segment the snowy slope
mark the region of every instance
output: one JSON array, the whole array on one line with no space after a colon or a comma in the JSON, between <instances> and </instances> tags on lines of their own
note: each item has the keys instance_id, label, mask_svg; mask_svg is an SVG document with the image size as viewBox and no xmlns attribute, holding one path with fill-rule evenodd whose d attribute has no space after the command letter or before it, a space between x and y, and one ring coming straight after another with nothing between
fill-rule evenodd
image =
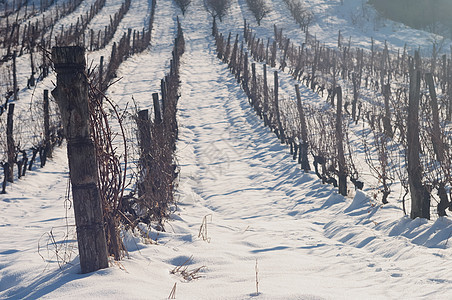
<instances>
[{"instance_id":1,"label":"snowy slope","mask_svg":"<svg viewBox=\"0 0 452 300\"><path fill-rule=\"evenodd\" d=\"M0 299L81 299L166 299L176 282L176 299L394 299L415 298L450 299L452 295L449 272L452 266L449 238L452 234L452 221L447 217L435 221L413 220L404 217L399 206L394 204L381 207L361 192L346 198L339 196L334 188L321 184L313 174L304 174L291 159L287 151L255 115L227 67L217 59L213 39L210 35L211 18L205 11L201 0L194 0L184 17L180 16L186 41L186 52L182 58L179 109L180 138L177 154L181 169L178 210L166 227L167 232L159 233L151 230L150 236L157 243L124 233L130 256L119 263L112 263L110 268L81 276L76 255L72 211L66 199L68 179L65 148L58 149L52 161L43 169L34 171L11 187L8 194L0 196ZM118 76L124 78L109 89L109 96L123 107L134 98L140 108L151 107L151 94L158 91L160 80L168 67L175 30L175 20L180 11L171 0L158 0L152 44L149 51L129 58L119 69ZM241 32L244 17L252 20L244 0L233 1L231 12L220 26L222 30ZM273 21L283 22L295 35L296 25L284 11L284 4L274 0L274 10L269 20L264 20L260 33L271 36ZM148 1L136 0L125 19L124 26L142 27ZM185 262L189 271L199 269L199 279L188 280L170 272ZM60 270L55 245L70 263ZM307 90L301 90L305 100L321 102L320 98ZM282 83L282 94L292 94L293 82ZM88 56L97 60L99 53L93 53ZM335 5L324 5L326 12ZM256 295L256 276L260 293ZM112 11L106 10L102 13L107 17ZM48 239L54 235L56 243ZM329 37L334 41L336 32ZM352 31L347 25L342 29Z\"/></svg>"}]
</instances>

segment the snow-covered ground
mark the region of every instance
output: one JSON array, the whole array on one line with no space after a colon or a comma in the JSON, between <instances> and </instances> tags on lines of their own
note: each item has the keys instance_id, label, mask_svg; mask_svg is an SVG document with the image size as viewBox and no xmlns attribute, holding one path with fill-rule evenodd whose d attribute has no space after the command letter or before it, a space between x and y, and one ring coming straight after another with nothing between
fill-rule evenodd
<instances>
[{"instance_id":1,"label":"snow-covered ground","mask_svg":"<svg viewBox=\"0 0 452 300\"><path fill-rule=\"evenodd\" d=\"M330 45L337 45L338 31L341 30L341 34L346 41L351 37L352 47L362 47L370 50L371 42L371 37L375 40L377 45L384 47L384 42L387 41L392 49L403 48L406 43L409 50L413 51L420 48L422 53L426 55L431 55L433 43L441 44L442 37L426 32L418 30L414 30L400 23L385 19L378 14L365 0L344 0L341 6L341 0L305 0L314 13L314 20L311 31L320 40ZM450 49L450 40L444 39L442 46L442 51L448 52Z\"/></svg>"},{"instance_id":2,"label":"snow-covered ground","mask_svg":"<svg viewBox=\"0 0 452 300\"><path fill-rule=\"evenodd\" d=\"M452 289L450 281L452 221L446 216L435 221L411 220L404 216L395 196L389 205L381 206L363 192L357 192L348 197L339 196L333 187L321 184L315 175L303 173L293 161L285 148L255 115L228 68L216 58L214 41L210 35L211 17L205 12L202 0L193 0L184 18L171 0L157 0L154 30L150 50L130 58L119 68L118 77L124 77L109 90L109 96L123 107L134 98L140 108L150 108L152 93L158 91L161 79L168 68L177 14L181 20L186 42L186 50L181 63L181 97L179 101L180 140L177 147L177 155L181 170L178 192L178 209L166 226L166 232L149 231L152 241L126 233L124 239L129 251L129 257L118 263L111 261L111 268L80 276L74 232L73 212L68 199L68 179L65 147L57 149L52 160L43 169L35 170L8 188L8 194L0 196L0 299L81 299L166 299L174 287L176 299L394 299L420 298L452 299ZM361 0L345 0L342 8L339 1L309 0L317 15L315 24L311 30L318 38L334 45L339 30L366 44L372 36L383 43L386 38L395 46L402 47L407 38L396 40L405 35L412 39L411 47L430 44L424 33L407 29L375 33L369 24L357 31L349 19L347 9L359 9ZM295 40L298 28L281 1L271 0L273 11L258 30L261 35L272 36L274 22L284 27ZM233 1L230 13L220 26L223 31L241 32L244 17L253 22L244 0ZM122 26L143 27L144 14L149 6L146 0L134 0ZM184 263L188 272L193 271L196 279L184 279L180 272L170 273ZM309 90L301 89L305 101L320 101ZM283 83L281 93L292 94L293 84ZM89 58L97 60L98 53L90 53ZM107 17L112 11L104 9L101 13ZM59 269L61 260L70 262ZM25 102L26 94L24 90L20 99Z\"/></svg>"}]
</instances>

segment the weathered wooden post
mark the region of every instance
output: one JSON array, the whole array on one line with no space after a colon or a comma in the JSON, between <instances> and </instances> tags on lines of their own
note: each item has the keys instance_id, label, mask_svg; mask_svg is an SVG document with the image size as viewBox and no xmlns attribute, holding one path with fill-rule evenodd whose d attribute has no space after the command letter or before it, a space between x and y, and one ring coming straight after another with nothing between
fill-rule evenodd
<instances>
[{"instance_id":1,"label":"weathered wooden post","mask_svg":"<svg viewBox=\"0 0 452 300\"><path fill-rule=\"evenodd\" d=\"M348 195L347 194L347 184L346 165L343 142L344 138L342 128L342 90L340 86L336 87L337 102L336 125L336 139L338 160L339 174L338 173L339 181L339 193L344 196Z\"/></svg>"},{"instance_id":2,"label":"weathered wooden post","mask_svg":"<svg viewBox=\"0 0 452 300\"><path fill-rule=\"evenodd\" d=\"M270 38L268 38L267 41L265 55L265 61L268 65L269 61L269 50L270 42Z\"/></svg>"},{"instance_id":3,"label":"weathered wooden post","mask_svg":"<svg viewBox=\"0 0 452 300\"><path fill-rule=\"evenodd\" d=\"M245 91L245 93L249 96L250 91L249 90L249 69L248 64L249 66L248 59L248 52L245 52L244 56L243 77L243 84Z\"/></svg>"},{"instance_id":4,"label":"weathered wooden post","mask_svg":"<svg viewBox=\"0 0 452 300\"><path fill-rule=\"evenodd\" d=\"M271 59L270 64L271 62L271 66L273 69L276 65L276 59L277 43L275 39L273 42L271 55Z\"/></svg>"},{"instance_id":5,"label":"weathered wooden post","mask_svg":"<svg viewBox=\"0 0 452 300\"><path fill-rule=\"evenodd\" d=\"M374 41L372 36L371 39L371 53L370 70L370 74L372 75L374 71L373 68L374 70L374 58L375 54L374 47Z\"/></svg>"},{"instance_id":6,"label":"weathered wooden post","mask_svg":"<svg viewBox=\"0 0 452 300\"><path fill-rule=\"evenodd\" d=\"M337 71L336 58L337 57L333 56L332 63L333 67L332 68L332 83L330 99L331 101L331 105L334 109L335 104L334 100L336 91L336 86L337 82L336 75Z\"/></svg>"},{"instance_id":7,"label":"weathered wooden post","mask_svg":"<svg viewBox=\"0 0 452 300\"><path fill-rule=\"evenodd\" d=\"M442 163L444 159L445 154L444 153L445 149L440 128L439 115L439 110L436 92L432 73L425 74L425 79L429 88L430 98L431 98L432 118L432 142L434 151L436 155L438 161Z\"/></svg>"},{"instance_id":8,"label":"weathered wooden post","mask_svg":"<svg viewBox=\"0 0 452 300\"><path fill-rule=\"evenodd\" d=\"M3 181L2 184L2 189L1 194L6 194L6 186L8 177L9 169L9 163L7 162L3 163L0 165L3 167L4 175Z\"/></svg>"},{"instance_id":9,"label":"weathered wooden post","mask_svg":"<svg viewBox=\"0 0 452 300\"><path fill-rule=\"evenodd\" d=\"M267 72L267 66L265 63L263 66L263 94L264 92L263 99L263 112L264 124L265 126L269 125L269 117L270 117L268 112L269 108L268 102L268 96L269 98L268 91Z\"/></svg>"},{"instance_id":10,"label":"weathered wooden post","mask_svg":"<svg viewBox=\"0 0 452 300\"><path fill-rule=\"evenodd\" d=\"M155 118L154 120L156 124L158 124L162 123L162 116L160 106L159 98L158 93L153 93L152 95L153 99L154 111Z\"/></svg>"},{"instance_id":11,"label":"weathered wooden post","mask_svg":"<svg viewBox=\"0 0 452 300\"><path fill-rule=\"evenodd\" d=\"M104 60L104 56L101 56L100 59L99 69L99 73L98 86L101 91L103 91L103 78Z\"/></svg>"},{"instance_id":12,"label":"weathered wooden post","mask_svg":"<svg viewBox=\"0 0 452 300\"><path fill-rule=\"evenodd\" d=\"M42 56L42 78L43 78L47 77L49 72L49 68L47 62L47 58L46 47L44 39L41 40Z\"/></svg>"},{"instance_id":13,"label":"weathered wooden post","mask_svg":"<svg viewBox=\"0 0 452 300\"><path fill-rule=\"evenodd\" d=\"M98 185L98 173L95 146L90 134L90 117L88 102L88 85L86 76L84 72L86 67L84 51L83 47L53 47L52 52L52 58L57 75L57 87L51 92L59 106L64 130L66 135L70 177L71 182L79 251L82 274L108 267L108 257L100 195Z\"/></svg>"},{"instance_id":14,"label":"weathered wooden post","mask_svg":"<svg viewBox=\"0 0 452 300\"><path fill-rule=\"evenodd\" d=\"M33 53L34 43L29 43L30 53L30 59L31 71L31 75L29 79L28 80L28 85L27 83L28 88L34 87L35 85L35 81L36 81L34 76L35 74L34 64Z\"/></svg>"},{"instance_id":15,"label":"weathered wooden post","mask_svg":"<svg viewBox=\"0 0 452 300\"><path fill-rule=\"evenodd\" d=\"M385 114L383 118L383 124L385 135L391 138L393 137L393 132L391 124L391 120L390 103L389 104L390 96L390 84L385 84L387 85L383 85L384 105L385 110Z\"/></svg>"},{"instance_id":16,"label":"weathered wooden post","mask_svg":"<svg viewBox=\"0 0 452 300\"><path fill-rule=\"evenodd\" d=\"M231 48L230 43L231 37L231 33L230 31L228 36L226 45L225 50L223 57L223 61L227 64L229 60L230 52L231 51L230 48Z\"/></svg>"},{"instance_id":17,"label":"weathered wooden post","mask_svg":"<svg viewBox=\"0 0 452 300\"><path fill-rule=\"evenodd\" d=\"M279 85L278 75L278 71L274 71L274 101L276 117L277 121L278 131L278 136L280 139L282 145L285 141L285 137L284 132L282 126L280 114L279 105L278 93Z\"/></svg>"},{"instance_id":18,"label":"weathered wooden post","mask_svg":"<svg viewBox=\"0 0 452 300\"><path fill-rule=\"evenodd\" d=\"M90 31L90 51L93 51L94 37L94 31L92 28Z\"/></svg>"},{"instance_id":19,"label":"weathered wooden post","mask_svg":"<svg viewBox=\"0 0 452 300\"><path fill-rule=\"evenodd\" d=\"M299 115L301 128L301 132L300 153L300 160L301 166L304 171L310 171L310 167L308 159L308 137L306 121L301 101L301 98L298 84L295 85L297 100L297 107Z\"/></svg>"},{"instance_id":20,"label":"weathered wooden post","mask_svg":"<svg viewBox=\"0 0 452 300\"><path fill-rule=\"evenodd\" d=\"M237 60L238 54L237 56L238 48L238 39L239 35L237 34L236 33L236 38L234 43L232 52L231 57L229 63L229 67L231 70L234 75L236 73L237 65Z\"/></svg>"},{"instance_id":21,"label":"weathered wooden post","mask_svg":"<svg viewBox=\"0 0 452 300\"><path fill-rule=\"evenodd\" d=\"M438 51L437 51L435 43L433 43L432 55L431 68L431 73L434 74L435 74L436 68L437 57Z\"/></svg>"},{"instance_id":22,"label":"weathered wooden post","mask_svg":"<svg viewBox=\"0 0 452 300\"><path fill-rule=\"evenodd\" d=\"M45 166L47 158L52 156L51 151L50 130L50 122L49 107L49 103L48 90L44 90L43 102L44 116L44 154L41 158L41 167Z\"/></svg>"},{"instance_id":23,"label":"weathered wooden post","mask_svg":"<svg viewBox=\"0 0 452 300\"><path fill-rule=\"evenodd\" d=\"M284 48L283 59L281 67L281 68L283 72L286 66L286 62L287 54L290 42L290 39L287 39L286 44Z\"/></svg>"},{"instance_id":24,"label":"weathered wooden post","mask_svg":"<svg viewBox=\"0 0 452 300\"><path fill-rule=\"evenodd\" d=\"M163 118L165 118L166 113L166 109L167 103L166 105L167 95L167 84L165 80L166 79L161 79L161 93L162 103L162 107L161 111L162 111Z\"/></svg>"},{"instance_id":25,"label":"weathered wooden post","mask_svg":"<svg viewBox=\"0 0 452 300\"><path fill-rule=\"evenodd\" d=\"M212 36L216 37L215 36L217 35L218 31L217 25L216 22L216 16L213 16L212 32ZM246 24L246 19L245 22Z\"/></svg>"},{"instance_id":26,"label":"weathered wooden post","mask_svg":"<svg viewBox=\"0 0 452 300\"><path fill-rule=\"evenodd\" d=\"M217 53L217 57L222 60L224 48L224 39L222 34L221 31L219 35L216 39Z\"/></svg>"},{"instance_id":27,"label":"weathered wooden post","mask_svg":"<svg viewBox=\"0 0 452 300\"><path fill-rule=\"evenodd\" d=\"M137 120L138 134L140 149L140 158L141 172L138 187L138 196L141 197L147 194L149 185L148 181L150 180L150 171L152 159L151 152L151 135L150 122L148 113L147 109L138 112Z\"/></svg>"},{"instance_id":28,"label":"weathered wooden post","mask_svg":"<svg viewBox=\"0 0 452 300\"><path fill-rule=\"evenodd\" d=\"M410 216L413 220L418 217L430 219L430 195L422 181L422 175L423 171L420 161L420 153L421 147L419 139L419 113L421 72L411 64L410 69L409 104L408 109L407 132L407 153L408 175L408 179L410 190L412 207ZM415 54L417 62L419 59L419 55L416 50Z\"/></svg>"},{"instance_id":29,"label":"weathered wooden post","mask_svg":"<svg viewBox=\"0 0 452 300\"><path fill-rule=\"evenodd\" d=\"M256 68L256 64L254 63L252 63L252 83L251 100L251 106L252 104L254 108L256 108L256 104L255 104L257 97L257 83Z\"/></svg>"},{"instance_id":30,"label":"weathered wooden post","mask_svg":"<svg viewBox=\"0 0 452 300\"><path fill-rule=\"evenodd\" d=\"M17 79L17 72L16 61L17 53L18 52L14 51L13 56L13 89L14 101L17 101L18 99L18 95L17 90L18 92Z\"/></svg>"},{"instance_id":31,"label":"weathered wooden post","mask_svg":"<svg viewBox=\"0 0 452 300\"><path fill-rule=\"evenodd\" d=\"M7 139L7 161L9 170L7 174L7 181L12 183L13 181L14 183L14 171L13 173L14 167L16 154L15 143L13 135L14 112L15 104L11 103L8 108L7 121L7 127L6 131Z\"/></svg>"},{"instance_id":32,"label":"weathered wooden post","mask_svg":"<svg viewBox=\"0 0 452 300\"><path fill-rule=\"evenodd\" d=\"M359 80L356 73L352 73L353 90L352 111L352 117L353 121L355 121L357 120L356 115L357 105L359 97Z\"/></svg>"},{"instance_id":33,"label":"weathered wooden post","mask_svg":"<svg viewBox=\"0 0 452 300\"><path fill-rule=\"evenodd\" d=\"M447 121L451 121L452 119L452 68L451 59L449 59L447 65L447 74L446 79L447 77L447 87L446 92L447 96L446 99L447 103L446 118Z\"/></svg>"},{"instance_id":34,"label":"weathered wooden post","mask_svg":"<svg viewBox=\"0 0 452 300\"><path fill-rule=\"evenodd\" d=\"M143 159L143 155L146 156L150 155L151 143L151 136L150 123L148 114L148 110L147 109L145 110L140 110L138 113L137 124L138 130L138 134L141 153L141 159Z\"/></svg>"},{"instance_id":35,"label":"weathered wooden post","mask_svg":"<svg viewBox=\"0 0 452 300\"><path fill-rule=\"evenodd\" d=\"M241 47L239 51L238 59L236 67L236 75L237 83L240 85L242 81L243 62L244 56L244 42L242 39L241 46Z\"/></svg>"},{"instance_id":36,"label":"weathered wooden post","mask_svg":"<svg viewBox=\"0 0 452 300\"><path fill-rule=\"evenodd\" d=\"M441 85L442 93L445 94L446 92L446 85L448 80L447 77L447 56L445 53L442 57L442 76Z\"/></svg>"}]
</instances>

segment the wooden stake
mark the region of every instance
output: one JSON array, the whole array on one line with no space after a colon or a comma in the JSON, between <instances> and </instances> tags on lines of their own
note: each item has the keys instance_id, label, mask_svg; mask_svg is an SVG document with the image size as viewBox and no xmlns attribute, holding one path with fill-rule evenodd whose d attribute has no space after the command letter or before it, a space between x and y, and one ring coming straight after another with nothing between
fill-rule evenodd
<instances>
[{"instance_id":1,"label":"wooden stake","mask_svg":"<svg viewBox=\"0 0 452 300\"><path fill-rule=\"evenodd\" d=\"M43 109L44 109L44 154L41 158L41 167L44 167L46 163L46 159L51 156L51 151L50 130L50 124L49 107L49 103L48 90L44 90Z\"/></svg>"},{"instance_id":2,"label":"wooden stake","mask_svg":"<svg viewBox=\"0 0 452 300\"><path fill-rule=\"evenodd\" d=\"M441 136L442 136L439 123L439 111L437 97L433 77L432 73L425 74L425 79L429 88L430 98L431 98L432 116L433 125L432 132L432 142L435 153L439 162L444 162L444 154L445 148Z\"/></svg>"},{"instance_id":3,"label":"wooden stake","mask_svg":"<svg viewBox=\"0 0 452 300\"><path fill-rule=\"evenodd\" d=\"M51 92L60 108L63 126L67 139L67 144L70 178L72 186L73 201L80 259L81 273L87 273L108 267L108 257L100 195L98 185L98 170L95 146L91 137L90 116L88 102L88 85L85 73L85 53L84 48L77 46L73 47L53 47L52 52L52 58L57 75L57 87Z\"/></svg>"},{"instance_id":4,"label":"wooden stake","mask_svg":"<svg viewBox=\"0 0 452 300\"><path fill-rule=\"evenodd\" d=\"M154 93L152 94L153 100L154 110L155 120L154 120L156 124L158 124L162 123L162 118L161 113L159 100L158 93Z\"/></svg>"},{"instance_id":5,"label":"wooden stake","mask_svg":"<svg viewBox=\"0 0 452 300\"><path fill-rule=\"evenodd\" d=\"M285 141L285 137L284 132L282 126L279 107L278 91L279 87L278 72L274 70L274 97L275 111L277 120L278 130L278 136L280 139L282 145Z\"/></svg>"},{"instance_id":6,"label":"wooden stake","mask_svg":"<svg viewBox=\"0 0 452 300\"><path fill-rule=\"evenodd\" d=\"M18 52L14 51L13 56L13 89L14 101L17 101L18 99L18 95L17 90L18 92L17 79L17 74L16 61L17 53Z\"/></svg>"},{"instance_id":7,"label":"wooden stake","mask_svg":"<svg viewBox=\"0 0 452 300\"><path fill-rule=\"evenodd\" d=\"M306 171L310 171L310 167L308 159L308 137L306 121L301 101L301 98L298 84L296 84L295 87L297 99L297 106L300 120L301 130L300 156L301 160L301 165L302 169Z\"/></svg>"},{"instance_id":8,"label":"wooden stake","mask_svg":"<svg viewBox=\"0 0 452 300\"><path fill-rule=\"evenodd\" d=\"M15 142L13 136L13 124L14 118L13 120L15 104L14 103L10 103L8 108L7 121L7 128L6 132L7 138L7 159L9 170L8 174L7 175L7 181L12 183L13 181L14 183L14 176L13 169L15 161L16 151L15 146Z\"/></svg>"},{"instance_id":9,"label":"wooden stake","mask_svg":"<svg viewBox=\"0 0 452 300\"><path fill-rule=\"evenodd\" d=\"M346 167L346 163L345 159L343 142L344 138L342 128L342 90L340 86L336 87L337 102L336 125L336 139L338 160L339 174L338 173L339 181L339 193L344 196L348 195L347 194L347 184Z\"/></svg>"},{"instance_id":10,"label":"wooden stake","mask_svg":"<svg viewBox=\"0 0 452 300\"><path fill-rule=\"evenodd\" d=\"M408 178L412 204L410 217L414 219L418 217L430 219L430 195L422 181L422 167L420 161L420 152L421 148L419 138L419 115L420 93L421 72L417 67L415 70L414 66L410 66L410 76L409 99L407 129L407 150ZM416 61L420 61L418 52L415 51Z\"/></svg>"}]
</instances>

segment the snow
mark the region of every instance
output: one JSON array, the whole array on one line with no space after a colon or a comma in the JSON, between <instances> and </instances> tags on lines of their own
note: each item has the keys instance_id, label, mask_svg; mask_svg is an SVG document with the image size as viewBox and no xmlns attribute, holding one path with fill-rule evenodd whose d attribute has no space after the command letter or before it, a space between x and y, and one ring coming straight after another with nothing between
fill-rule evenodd
<instances>
[{"instance_id":1,"label":"snow","mask_svg":"<svg viewBox=\"0 0 452 300\"><path fill-rule=\"evenodd\" d=\"M119 262L111 261L110 268L81 276L77 255L73 214L68 195L68 171L65 145L57 150L44 169L35 169L6 189L9 193L0 196L0 298L11 299L166 299L175 285L177 299L394 299L416 298L450 299L452 295L450 272L452 267L450 239L452 235L452 220L446 216L430 221L419 219L412 220L403 215L399 201L402 196L392 194L388 205L382 206L371 197L371 189L354 192L348 197L339 196L335 188L321 183L313 173L303 173L283 146L254 113L227 67L216 58L214 41L210 35L211 17L204 11L202 0L193 0L184 18L172 0L157 0L153 38L149 51L131 57L121 65L117 76L124 78L108 90L108 95L123 108L132 102L132 96L139 108L151 108L151 95L159 90L160 80L168 69L177 14L181 20L187 48L181 63L181 97L179 101L179 121L180 131L176 154L181 170L178 191L178 209L166 225L166 232L150 231L148 240L133 232L123 232L130 256ZM338 1L308 0L318 16L311 32L320 39L335 46L338 28L347 36L351 35L364 46L375 32L370 32L372 25L357 31L349 19L347 9L359 9L361 1L346 1L342 8ZM224 32L241 33L244 16L262 36L272 36L274 23L286 26L286 33L301 43L303 36L295 37L300 31L281 1L271 0L273 11L258 29L244 0L233 1L230 12L219 28ZM412 47L429 44L427 34L404 28L394 32L381 29L373 37L383 43L386 38L395 47L403 47L404 42L412 41ZM123 31L130 27L142 29L150 1L136 0L120 26ZM280 72L281 95L293 95L293 81ZM187 273L200 268L197 279L184 279L180 272L170 272L185 263ZM322 99L301 86L304 101L321 104ZM100 14L107 17L120 5L120 1L110 0ZM24 89L21 93L20 109L26 111L30 92ZM88 56L96 61L106 48ZM50 78L36 88L51 87ZM24 74L28 60L24 56L21 69ZM69 263L59 268L62 259ZM119 38L123 32L117 32L114 38ZM256 289L256 276L260 293Z\"/></svg>"}]
</instances>

